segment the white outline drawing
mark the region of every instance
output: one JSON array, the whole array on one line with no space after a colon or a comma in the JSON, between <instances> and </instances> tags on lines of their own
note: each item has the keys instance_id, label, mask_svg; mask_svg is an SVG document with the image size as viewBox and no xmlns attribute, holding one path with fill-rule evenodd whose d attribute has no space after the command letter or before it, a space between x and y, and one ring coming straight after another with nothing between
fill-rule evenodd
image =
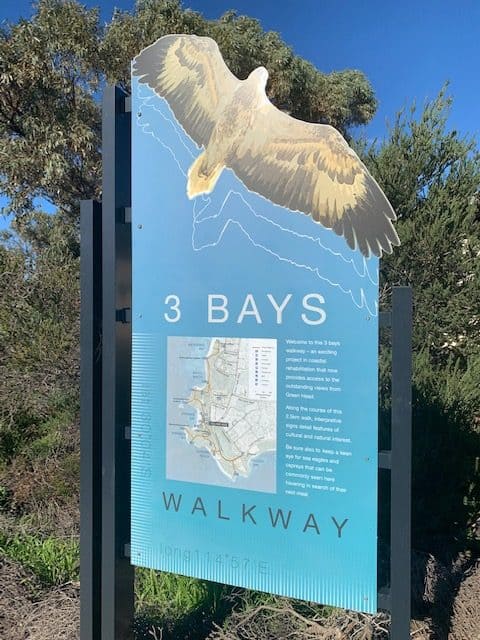
<instances>
[{"instance_id":1,"label":"white outline drawing","mask_svg":"<svg viewBox=\"0 0 480 640\"><path fill-rule=\"evenodd\" d=\"M198 252L220 245L227 228L231 225L237 226L255 247L263 250L282 262L286 262L297 268L305 269L321 280L338 289L350 297L355 306L360 309L364 309L373 317L378 316L378 304L375 299L373 310L362 286L357 295L350 289L343 288L340 283L333 281L321 273L320 267L301 263L278 253L255 239L239 221L230 217L224 223L213 242L199 243L197 236L201 225L220 218L230 200L239 197L246 209L257 219L281 232L315 244L335 258L349 264L355 274L360 278L365 278L367 283L378 287L379 279L378 265L372 274L368 265L379 259L361 256L363 268L359 269L353 258L348 258L322 243L321 238L298 232L283 226L270 218L259 213L238 190L229 189L220 206L213 214L202 217L203 213L212 205L211 196L199 196L192 201L192 250ZM171 155L183 176L187 178L188 168L196 156L194 150L200 147L189 137L173 115L167 101L155 94L151 89L134 81L133 86L137 92L140 104L140 111L136 118L137 125L144 134L152 136ZM185 170L176 152L156 134L154 125L147 121L139 122L144 115L146 109L153 109L166 122L172 127L179 142L188 156L185 160ZM252 193L243 187L252 198L261 198L267 201L269 205L280 209L289 210L272 203L262 196ZM154 102L159 102L170 114L169 118L164 112L156 106ZM322 233L329 233L336 237L332 230L323 229ZM227 169L224 173L236 175ZM201 202L201 208L197 207ZM317 227L316 223L311 223Z\"/></svg>"}]
</instances>

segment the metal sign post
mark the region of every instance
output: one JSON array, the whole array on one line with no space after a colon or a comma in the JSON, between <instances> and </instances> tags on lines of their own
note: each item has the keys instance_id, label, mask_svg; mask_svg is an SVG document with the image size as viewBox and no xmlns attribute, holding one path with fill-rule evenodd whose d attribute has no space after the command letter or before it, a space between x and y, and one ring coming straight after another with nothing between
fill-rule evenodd
<instances>
[{"instance_id":1,"label":"metal sign post","mask_svg":"<svg viewBox=\"0 0 480 640\"><path fill-rule=\"evenodd\" d=\"M392 298L392 311L381 314L379 325L392 328L392 375L391 424L391 450L379 452L379 468L390 470L390 585L379 592L379 607L391 612L390 640L408 640L410 636L411 602L411 487L412 453L412 400L411 393L412 363L411 359L412 347L412 291L410 287L394 287Z\"/></svg>"},{"instance_id":2,"label":"metal sign post","mask_svg":"<svg viewBox=\"0 0 480 640\"><path fill-rule=\"evenodd\" d=\"M134 570L129 561L130 517L130 445L129 440L131 365L131 326L129 320L131 293L131 232L129 220L130 194L130 117L127 95L119 88L107 87L103 102L103 203L84 202L81 209L82 255L82 341L81 490L81 640L131 640L133 636L133 598Z\"/></svg>"},{"instance_id":3,"label":"metal sign post","mask_svg":"<svg viewBox=\"0 0 480 640\"><path fill-rule=\"evenodd\" d=\"M101 443L102 381L101 336L102 314L102 218L102 209L100 203L86 200L81 206L81 407L81 420L80 519L81 523L80 538L81 560L80 574L81 592L81 627L80 631L82 640L99 640L101 624L100 610L101 606L101 530L102 508L101 496L102 476Z\"/></svg>"},{"instance_id":4,"label":"metal sign post","mask_svg":"<svg viewBox=\"0 0 480 640\"><path fill-rule=\"evenodd\" d=\"M125 640L132 636L134 570L126 553L130 535L130 448L128 438L128 430L130 423L131 347L131 327L128 316L131 305L131 232L127 214L130 202L130 114L126 109L126 95L118 88L109 87L105 92L103 104L103 311L102 348L103 355L102 398L102 597L102 640Z\"/></svg>"}]
</instances>

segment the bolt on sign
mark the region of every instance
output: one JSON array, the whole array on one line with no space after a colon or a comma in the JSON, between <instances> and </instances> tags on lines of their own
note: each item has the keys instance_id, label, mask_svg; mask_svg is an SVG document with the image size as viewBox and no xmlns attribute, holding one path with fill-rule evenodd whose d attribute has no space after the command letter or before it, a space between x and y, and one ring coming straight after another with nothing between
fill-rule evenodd
<instances>
[{"instance_id":1,"label":"bolt on sign","mask_svg":"<svg viewBox=\"0 0 480 640\"><path fill-rule=\"evenodd\" d=\"M372 613L377 610L377 436L378 258L400 242L392 224L396 216L382 191L341 135L331 126L302 122L277 109L265 95L268 71L260 66L242 82L231 73L213 39L187 35L166 35L142 51L132 62L133 165L132 186L133 269L132 456L132 563L142 566Z\"/></svg>"}]
</instances>

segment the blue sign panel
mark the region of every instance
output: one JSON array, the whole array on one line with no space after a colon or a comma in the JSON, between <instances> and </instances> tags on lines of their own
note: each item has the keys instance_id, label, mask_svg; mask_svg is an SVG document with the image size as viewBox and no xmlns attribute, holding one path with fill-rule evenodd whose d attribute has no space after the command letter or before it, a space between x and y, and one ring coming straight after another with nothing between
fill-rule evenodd
<instances>
[{"instance_id":1,"label":"blue sign panel","mask_svg":"<svg viewBox=\"0 0 480 640\"><path fill-rule=\"evenodd\" d=\"M276 110L265 97L266 70L258 69L242 84L227 70L213 41L191 36L166 36L134 60L132 82L133 172L133 377L132 400L132 564L372 613L377 609L377 431L378 255L398 242L390 221L394 216L379 189L338 133L331 128L294 121Z\"/></svg>"}]
</instances>

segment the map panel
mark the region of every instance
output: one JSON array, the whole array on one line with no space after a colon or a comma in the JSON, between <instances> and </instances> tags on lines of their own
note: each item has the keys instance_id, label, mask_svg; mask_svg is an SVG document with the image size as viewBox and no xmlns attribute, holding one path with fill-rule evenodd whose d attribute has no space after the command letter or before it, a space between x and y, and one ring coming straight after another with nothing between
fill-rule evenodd
<instances>
[{"instance_id":1,"label":"map panel","mask_svg":"<svg viewBox=\"0 0 480 640\"><path fill-rule=\"evenodd\" d=\"M223 486L267 492L276 492L276 398L277 344L275 339L169 337L167 361L167 478Z\"/></svg>"}]
</instances>

